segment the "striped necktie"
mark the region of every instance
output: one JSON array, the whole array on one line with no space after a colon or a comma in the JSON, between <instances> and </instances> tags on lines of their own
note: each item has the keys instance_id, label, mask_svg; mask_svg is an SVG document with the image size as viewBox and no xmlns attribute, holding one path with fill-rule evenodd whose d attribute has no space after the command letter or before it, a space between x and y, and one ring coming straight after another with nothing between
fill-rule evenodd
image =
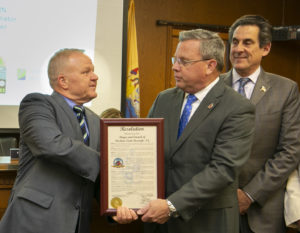
<instances>
[{"instance_id":1,"label":"striped necktie","mask_svg":"<svg viewBox=\"0 0 300 233\"><path fill-rule=\"evenodd\" d=\"M89 136L87 132L87 124L85 120L84 113L84 107L79 105L75 105L73 108L73 109L76 114L77 118L79 122L80 127L83 135L84 143L87 145L89 145Z\"/></svg>"},{"instance_id":2,"label":"striped necktie","mask_svg":"<svg viewBox=\"0 0 300 233\"><path fill-rule=\"evenodd\" d=\"M241 78L237 81L239 81L239 85L238 92L243 96L247 98L246 96L245 89L245 85L251 80L248 78Z\"/></svg>"},{"instance_id":3,"label":"striped necktie","mask_svg":"<svg viewBox=\"0 0 300 233\"><path fill-rule=\"evenodd\" d=\"M178 132L177 139L180 137L189 120L189 119L191 112L192 108L192 104L197 100L197 97L192 94L189 94L187 98L187 101L183 110L180 120Z\"/></svg>"}]
</instances>

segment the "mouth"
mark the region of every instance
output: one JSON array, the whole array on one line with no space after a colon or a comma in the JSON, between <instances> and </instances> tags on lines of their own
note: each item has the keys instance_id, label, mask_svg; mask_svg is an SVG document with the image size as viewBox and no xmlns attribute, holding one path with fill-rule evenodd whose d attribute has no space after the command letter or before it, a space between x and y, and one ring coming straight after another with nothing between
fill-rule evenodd
<instances>
[{"instance_id":1,"label":"mouth","mask_svg":"<svg viewBox=\"0 0 300 233\"><path fill-rule=\"evenodd\" d=\"M248 57L246 56L233 56L234 59L246 59Z\"/></svg>"},{"instance_id":2,"label":"mouth","mask_svg":"<svg viewBox=\"0 0 300 233\"><path fill-rule=\"evenodd\" d=\"M183 77L174 75L174 77L176 81L181 80L183 79L181 78Z\"/></svg>"}]
</instances>

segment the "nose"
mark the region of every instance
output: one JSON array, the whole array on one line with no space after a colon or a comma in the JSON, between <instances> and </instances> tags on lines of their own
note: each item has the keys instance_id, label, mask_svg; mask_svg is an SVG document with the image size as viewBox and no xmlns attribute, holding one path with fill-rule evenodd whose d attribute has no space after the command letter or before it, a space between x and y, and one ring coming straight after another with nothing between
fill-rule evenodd
<instances>
[{"instance_id":1,"label":"nose","mask_svg":"<svg viewBox=\"0 0 300 233\"><path fill-rule=\"evenodd\" d=\"M177 60L172 66L172 70L175 71L179 71L180 70L180 66Z\"/></svg>"},{"instance_id":2,"label":"nose","mask_svg":"<svg viewBox=\"0 0 300 233\"><path fill-rule=\"evenodd\" d=\"M236 52L240 52L244 50L244 47L242 43L240 43L242 42L238 43L235 45L234 45L232 49L236 51Z\"/></svg>"},{"instance_id":3,"label":"nose","mask_svg":"<svg viewBox=\"0 0 300 233\"><path fill-rule=\"evenodd\" d=\"M97 81L98 80L98 76L93 72L91 79Z\"/></svg>"}]
</instances>

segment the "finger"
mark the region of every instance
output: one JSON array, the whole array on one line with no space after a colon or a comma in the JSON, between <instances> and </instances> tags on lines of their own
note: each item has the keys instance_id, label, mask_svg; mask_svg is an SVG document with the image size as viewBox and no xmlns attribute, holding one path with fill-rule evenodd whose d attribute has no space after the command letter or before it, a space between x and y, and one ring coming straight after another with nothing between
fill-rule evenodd
<instances>
[{"instance_id":1,"label":"finger","mask_svg":"<svg viewBox=\"0 0 300 233\"><path fill-rule=\"evenodd\" d=\"M137 220L138 218L137 214L134 210L130 209L130 213L133 219L133 220Z\"/></svg>"},{"instance_id":2,"label":"finger","mask_svg":"<svg viewBox=\"0 0 300 233\"><path fill-rule=\"evenodd\" d=\"M149 204L145 206L137 211L138 216L139 215L143 215L147 212L149 208Z\"/></svg>"},{"instance_id":3,"label":"finger","mask_svg":"<svg viewBox=\"0 0 300 233\"><path fill-rule=\"evenodd\" d=\"M147 213L143 215L141 219L143 222L152 222L151 216L150 218L148 215L148 213Z\"/></svg>"}]
</instances>

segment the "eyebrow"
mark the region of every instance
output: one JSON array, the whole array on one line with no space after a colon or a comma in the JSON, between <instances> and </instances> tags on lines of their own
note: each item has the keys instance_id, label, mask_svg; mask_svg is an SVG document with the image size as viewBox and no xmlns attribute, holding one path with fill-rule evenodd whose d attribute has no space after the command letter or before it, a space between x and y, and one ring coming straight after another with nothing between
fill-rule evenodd
<instances>
[{"instance_id":1,"label":"eyebrow","mask_svg":"<svg viewBox=\"0 0 300 233\"><path fill-rule=\"evenodd\" d=\"M247 38L240 40L235 37L234 38L233 36L232 41L238 41L249 42L253 42L255 41L251 38Z\"/></svg>"}]
</instances>

